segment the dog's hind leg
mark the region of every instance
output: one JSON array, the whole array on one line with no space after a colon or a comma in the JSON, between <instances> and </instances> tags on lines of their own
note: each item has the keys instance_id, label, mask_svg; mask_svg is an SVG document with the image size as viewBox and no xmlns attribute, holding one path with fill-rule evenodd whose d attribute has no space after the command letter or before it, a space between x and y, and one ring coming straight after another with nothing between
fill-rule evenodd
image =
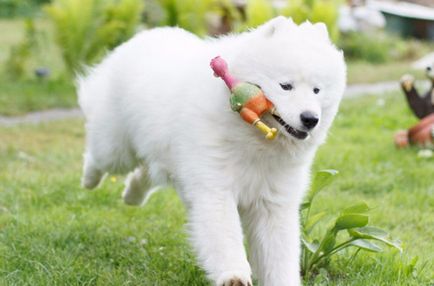
<instances>
[{"instance_id":1,"label":"dog's hind leg","mask_svg":"<svg viewBox=\"0 0 434 286\"><path fill-rule=\"evenodd\" d=\"M98 169L93 160L91 155L87 152L84 156L83 174L82 176L81 183L82 187L86 188L87 189L92 189L96 187L100 182L104 174L104 172Z\"/></svg>"},{"instance_id":2,"label":"dog's hind leg","mask_svg":"<svg viewBox=\"0 0 434 286\"><path fill-rule=\"evenodd\" d=\"M126 186L123 193L123 199L126 204L131 205L141 205L145 203L150 196L158 187L150 189L150 186L148 178L148 174L145 168L141 167L137 167L134 172L130 173L126 180Z\"/></svg>"}]
</instances>

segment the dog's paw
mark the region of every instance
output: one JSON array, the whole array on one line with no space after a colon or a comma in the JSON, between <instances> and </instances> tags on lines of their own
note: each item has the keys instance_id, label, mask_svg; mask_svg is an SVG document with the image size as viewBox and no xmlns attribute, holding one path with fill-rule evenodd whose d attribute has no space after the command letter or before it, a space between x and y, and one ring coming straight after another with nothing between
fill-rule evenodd
<instances>
[{"instance_id":1,"label":"dog's paw","mask_svg":"<svg viewBox=\"0 0 434 286\"><path fill-rule=\"evenodd\" d=\"M249 276L242 275L241 273L233 273L226 272L228 273L223 273L218 280L217 286L251 286L253 285Z\"/></svg>"},{"instance_id":2,"label":"dog's paw","mask_svg":"<svg viewBox=\"0 0 434 286\"><path fill-rule=\"evenodd\" d=\"M245 282L238 278L233 278L221 285L224 286L252 286L252 285L249 281Z\"/></svg>"},{"instance_id":3,"label":"dog's paw","mask_svg":"<svg viewBox=\"0 0 434 286\"><path fill-rule=\"evenodd\" d=\"M81 184L82 188L87 188L85 189L91 190L97 187L99 184L101 180L103 175L99 172L95 172L95 174L87 174L83 176L81 180Z\"/></svg>"},{"instance_id":4,"label":"dog's paw","mask_svg":"<svg viewBox=\"0 0 434 286\"><path fill-rule=\"evenodd\" d=\"M145 199L145 192L138 190L133 190L132 191L131 186L129 186L125 188L123 193L122 195L124 203L128 205L134 206L138 206L142 205Z\"/></svg>"}]
</instances>

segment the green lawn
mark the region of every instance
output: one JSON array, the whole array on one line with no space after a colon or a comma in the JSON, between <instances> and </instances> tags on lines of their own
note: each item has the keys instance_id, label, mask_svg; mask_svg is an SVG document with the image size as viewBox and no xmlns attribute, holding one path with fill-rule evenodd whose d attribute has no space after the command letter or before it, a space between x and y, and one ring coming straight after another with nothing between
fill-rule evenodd
<instances>
[{"instance_id":1,"label":"green lawn","mask_svg":"<svg viewBox=\"0 0 434 286\"><path fill-rule=\"evenodd\" d=\"M375 64L359 61L352 61L348 63L347 69L348 75L348 84L371 83L379 82L384 81L394 81L398 82L402 76L407 73L414 75L418 79L426 79L424 70L416 70L411 68L412 61L407 61L391 62L383 64Z\"/></svg>"},{"instance_id":2,"label":"green lawn","mask_svg":"<svg viewBox=\"0 0 434 286\"><path fill-rule=\"evenodd\" d=\"M109 177L100 189L90 192L80 189L79 184L83 146L83 121L77 120L57 122L38 126L24 126L0 129L0 285L207 285L203 273L196 265L184 232L185 210L172 189L156 193L144 208L125 207L121 200L122 178ZM351 253L344 253L333 259L328 275L320 275L308 285L431 285L434 281L434 246L433 242L434 224L434 159L417 158L418 149L396 150L391 142L394 131L416 122L399 93L382 96L345 100L326 145L321 148L314 165L315 170L327 168L337 169L341 172L334 184L318 196L313 210L330 209L337 212L341 207L363 200L371 206L371 225L382 227L403 242L404 253L386 248L382 254L363 253L347 266ZM409 271L413 257L418 257L415 271Z\"/></svg>"},{"instance_id":3,"label":"green lawn","mask_svg":"<svg viewBox=\"0 0 434 286\"><path fill-rule=\"evenodd\" d=\"M68 108L77 107L77 99L75 93L75 88L73 84L65 80L41 81L29 79L17 82L4 80L0 78L0 115L4 115L8 116L19 115L29 112L53 108Z\"/></svg>"}]
</instances>

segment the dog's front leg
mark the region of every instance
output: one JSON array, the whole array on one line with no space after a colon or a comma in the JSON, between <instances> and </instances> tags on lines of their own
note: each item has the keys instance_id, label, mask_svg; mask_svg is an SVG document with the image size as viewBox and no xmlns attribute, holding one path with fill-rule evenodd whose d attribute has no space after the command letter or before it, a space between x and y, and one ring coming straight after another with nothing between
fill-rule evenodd
<instances>
[{"instance_id":1,"label":"dog's front leg","mask_svg":"<svg viewBox=\"0 0 434 286\"><path fill-rule=\"evenodd\" d=\"M191 234L192 242L196 250L200 262L205 269L210 279L218 286L251 286L251 270L246 255L243 243L243 238L240 220L235 200L231 191L221 190L209 190L201 189L195 192L195 196L189 200L189 223Z\"/></svg>"},{"instance_id":2,"label":"dog's front leg","mask_svg":"<svg viewBox=\"0 0 434 286\"><path fill-rule=\"evenodd\" d=\"M301 285L300 278L300 268L299 264L300 254L300 239L298 206L294 203L284 204L262 200L253 207L243 211L242 214L249 240L250 260L261 286L297 286Z\"/></svg>"}]
</instances>

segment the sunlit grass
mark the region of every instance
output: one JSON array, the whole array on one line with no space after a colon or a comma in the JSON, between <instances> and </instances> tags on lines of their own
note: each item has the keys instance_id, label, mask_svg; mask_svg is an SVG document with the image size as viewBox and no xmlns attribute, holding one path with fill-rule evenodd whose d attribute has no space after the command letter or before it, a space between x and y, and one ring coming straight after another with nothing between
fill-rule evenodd
<instances>
[{"instance_id":1,"label":"sunlit grass","mask_svg":"<svg viewBox=\"0 0 434 286\"><path fill-rule=\"evenodd\" d=\"M412 63L411 61L394 61L386 63L380 64L374 64L366 62L360 61L349 61L348 64L348 84L368 83L372 83L386 81L394 81L398 82L403 74L409 73L413 75L418 79L425 79L424 70L416 70L411 67Z\"/></svg>"},{"instance_id":2,"label":"sunlit grass","mask_svg":"<svg viewBox=\"0 0 434 286\"><path fill-rule=\"evenodd\" d=\"M166 285L171 281L183 281L184 285L197 285L203 281L202 272L195 266L193 257L186 241L183 226L185 220L184 209L173 190L167 190L156 195L145 208L133 208L123 205L119 198L123 180L108 180L97 192L88 192L80 189L79 183L83 134L82 121L66 121L34 127L28 126L0 130L0 258L0 280L12 285L68 285L72 284L89 285Z\"/></svg>"},{"instance_id":3,"label":"sunlit grass","mask_svg":"<svg viewBox=\"0 0 434 286\"><path fill-rule=\"evenodd\" d=\"M334 182L334 186L321 194L316 203L318 210L331 208L336 210L359 201L365 201L372 207L370 224L389 230L394 238L398 238L403 242L404 252L400 255L391 250L379 255L365 254L355 261L343 275L339 267L339 278L332 282L338 285L425 285L434 278L433 264L434 248L432 241L432 233L434 233L434 216L432 212L434 205L434 158L427 159L417 158L418 149L397 150L393 145L393 135L396 130L407 128L416 122L400 93L391 93L378 97L370 97L346 100L332 130L327 144L321 148L315 163L315 169L328 168L339 169L340 175ZM419 257L414 280L411 274L404 274L415 257ZM345 265L342 260L335 265Z\"/></svg>"},{"instance_id":4,"label":"sunlit grass","mask_svg":"<svg viewBox=\"0 0 434 286\"><path fill-rule=\"evenodd\" d=\"M82 120L57 122L38 126L24 126L0 129L0 281L10 285L207 285L203 273L196 265L184 231L185 211L173 189L156 193L144 208L127 207L121 202L122 178L106 181L100 189L90 193L79 188L84 131ZM365 200L372 208L370 224L382 227L403 242L404 250L402 254L386 248L382 254L361 253L352 263L347 265L351 252L333 258L329 274L321 274L309 284L321 285L429 285L434 276L434 246L432 242L434 230L434 159L417 158L417 149L396 150L391 140L395 130L409 126L415 122L401 95L397 93L383 96L346 100L332 130L327 144L321 148L315 162L314 169L334 168L340 171L340 175L329 188L319 195L313 210L329 209L337 211L344 206ZM410 261L415 257L420 258L413 272Z\"/></svg>"},{"instance_id":5,"label":"sunlit grass","mask_svg":"<svg viewBox=\"0 0 434 286\"><path fill-rule=\"evenodd\" d=\"M24 114L28 112L45 110L52 108L70 108L77 107L77 100L74 85L70 82L62 79L51 81L41 81L34 79L20 80L19 82L6 80L0 78L0 115L13 116Z\"/></svg>"}]
</instances>

